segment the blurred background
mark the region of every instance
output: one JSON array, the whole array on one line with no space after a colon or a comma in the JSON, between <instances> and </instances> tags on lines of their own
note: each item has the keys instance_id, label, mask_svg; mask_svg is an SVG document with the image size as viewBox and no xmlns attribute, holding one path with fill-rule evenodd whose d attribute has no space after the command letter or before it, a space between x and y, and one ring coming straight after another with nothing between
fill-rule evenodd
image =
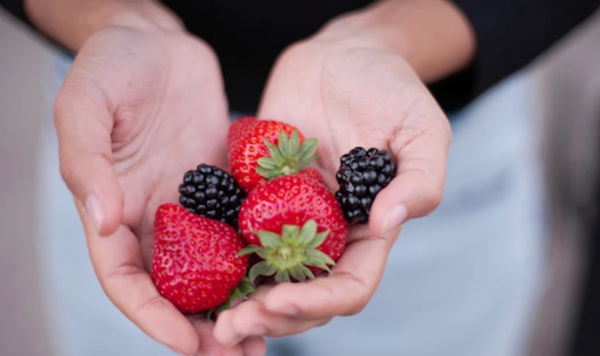
<instances>
[{"instance_id":1,"label":"blurred background","mask_svg":"<svg viewBox=\"0 0 600 356\"><path fill-rule=\"evenodd\" d=\"M600 126L600 14L596 14L522 72L533 80L539 93L536 104L540 113L537 125L541 133L540 158L545 164L547 188L548 228L550 243L544 296L538 307L535 330L530 343L530 354L537 356L569 355L580 356L600 356L600 244L596 239L600 234L598 203L600 199L599 148ZM68 301L54 301L46 296L50 288L76 288L76 283L95 283L95 281L70 281L71 285L49 286L45 275L56 271L45 269L45 250L49 248L45 226L50 223L63 223L73 225L74 236L61 236L57 238L73 239L80 236L79 223L73 209L64 212L58 211L53 216L61 216L65 221L45 221L42 209L57 208L48 202L48 180L60 180L55 162L43 162L44 153L56 150L52 127L52 105L57 67L56 49L0 9L0 282L0 356L61 355L52 333L57 308L68 307ZM84 241L73 241L83 245Z\"/></svg>"}]
</instances>

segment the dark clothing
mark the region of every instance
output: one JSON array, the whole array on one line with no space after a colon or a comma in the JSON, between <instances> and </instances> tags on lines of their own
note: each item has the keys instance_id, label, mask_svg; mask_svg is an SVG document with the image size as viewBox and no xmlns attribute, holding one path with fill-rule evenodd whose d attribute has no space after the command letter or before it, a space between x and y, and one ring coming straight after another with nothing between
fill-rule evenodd
<instances>
[{"instance_id":1,"label":"dark clothing","mask_svg":"<svg viewBox=\"0 0 600 356\"><path fill-rule=\"evenodd\" d=\"M583 279L583 284L580 291L581 295L575 318L574 328L571 332L570 347L570 351L569 355L576 356L596 356L600 355L600 339L598 336L600 333L600 282L600 243L598 239L600 235L600 224L599 219L586 226L587 233L584 260L588 261ZM600 214L596 214L596 219L600 218ZM600 196L597 201L600 202Z\"/></svg>"},{"instance_id":2,"label":"dark clothing","mask_svg":"<svg viewBox=\"0 0 600 356\"><path fill-rule=\"evenodd\" d=\"M291 43L309 36L314 33L330 19L342 13L361 8L369 4L371 0L283 0L235 1L211 0L207 1L171 0L163 2L181 16L190 32L197 34L211 44L219 56L225 80L225 84L232 108L244 111L254 111L262 93L262 89L276 57Z\"/></svg>"},{"instance_id":3,"label":"dark clothing","mask_svg":"<svg viewBox=\"0 0 600 356\"><path fill-rule=\"evenodd\" d=\"M340 14L361 8L373 2L369 0L264 0L252 2L243 1L207 0L200 1L180 0L163 0L163 2L182 18L189 31L201 37L211 44L219 56L232 109L243 111L254 111L256 107L269 72L278 54L289 44L313 34L329 20ZM526 65L593 12L600 4L600 0L524 0L520 1L506 0L454 0L455 4L462 9L473 26L478 40L477 60L466 70L429 87L442 106L447 110L459 108L510 74ZM26 20L21 0L0 0L0 4L21 19Z\"/></svg>"},{"instance_id":4,"label":"dark clothing","mask_svg":"<svg viewBox=\"0 0 600 356\"><path fill-rule=\"evenodd\" d=\"M600 6L600 0L482 0L456 0L455 2L463 11L471 23L477 38L477 48L476 59L469 69L432 86L432 90L440 103L446 109L459 107L467 103L505 77L528 64L578 24L582 22Z\"/></svg>"},{"instance_id":5,"label":"dark clothing","mask_svg":"<svg viewBox=\"0 0 600 356\"><path fill-rule=\"evenodd\" d=\"M595 193L589 199L586 205L574 207L577 211L580 218L584 224L585 232L585 248L583 260L587 262L580 291L581 295L575 318L574 327L572 331L570 355L575 356L596 356L600 355L600 312L600 197L600 174L595 173L596 188ZM600 132L597 126L589 128L597 131L597 137L600 137ZM596 152L596 161L600 156L600 152Z\"/></svg>"}]
</instances>

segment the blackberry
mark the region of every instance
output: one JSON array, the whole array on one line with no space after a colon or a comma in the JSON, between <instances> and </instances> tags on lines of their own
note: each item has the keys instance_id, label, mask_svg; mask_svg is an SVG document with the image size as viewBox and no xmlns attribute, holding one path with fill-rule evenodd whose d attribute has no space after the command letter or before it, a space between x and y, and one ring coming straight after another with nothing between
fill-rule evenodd
<instances>
[{"instance_id":1,"label":"blackberry","mask_svg":"<svg viewBox=\"0 0 600 356\"><path fill-rule=\"evenodd\" d=\"M343 155L340 159L340 167L336 175L337 182L341 186L335 195L341 206L345 217L348 222L356 224L367 224L371 207L376 195L392 180L396 172L396 166L392 160L391 155L386 151L375 148L371 148L367 150L361 147L356 147L349 152Z\"/></svg>"},{"instance_id":2,"label":"blackberry","mask_svg":"<svg viewBox=\"0 0 600 356\"><path fill-rule=\"evenodd\" d=\"M199 164L195 170L191 170L185 173L182 184L179 187L180 198L179 199L181 205L188 210L204 217L224 222L237 229L238 227L238 216L242 202L245 197L244 193L232 177L226 172L215 166L204 164Z\"/></svg>"}]
</instances>

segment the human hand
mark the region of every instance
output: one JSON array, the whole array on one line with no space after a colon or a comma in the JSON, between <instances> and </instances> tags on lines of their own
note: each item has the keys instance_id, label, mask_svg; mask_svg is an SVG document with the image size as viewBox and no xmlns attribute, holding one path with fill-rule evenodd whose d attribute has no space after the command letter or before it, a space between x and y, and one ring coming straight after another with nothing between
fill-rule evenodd
<instances>
[{"instance_id":1,"label":"human hand","mask_svg":"<svg viewBox=\"0 0 600 356\"><path fill-rule=\"evenodd\" d=\"M149 275L153 245L153 224L155 211L161 203L178 201L177 187L185 172L200 163L224 166L226 159L226 135L229 123L227 105L216 57L207 45L179 30L141 29L119 25L107 27L96 32L87 39L78 54L57 97L55 107L55 124L59 141L61 172L74 197L85 230L90 257L96 274L106 294L121 311L151 337L180 353L203 355L212 352L228 355L262 355L265 351L263 338L252 337L226 348L213 340L212 322L186 317L158 293Z\"/></svg>"},{"instance_id":2,"label":"human hand","mask_svg":"<svg viewBox=\"0 0 600 356\"><path fill-rule=\"evenodd\" d=\"M262 118L281 120L295 125L308 137L316 137L319 141L319 159L317 164L333 191L340 156L356 146L373 147L390 151L398 164L397 177L377 196L371 211L369 226L351 227L346 250L333 269L333 275L304 283L287 283L274 286L262 286L249 300L232 310L226 311L219 317L215 329L215 339L226 345L234 344L250 336L260 335L278 337L299 333L326 323L335 316L356 314L364 308L374 293L382 276L388 254L405 220L426 215L438 205L442 196L450 137L450 128L446 117L413 69L402 57L372 42L359 40L341 41L317 37L293 46L282 55L273 72L264 95L258 116Z\"/></svg>"}]
</instances>

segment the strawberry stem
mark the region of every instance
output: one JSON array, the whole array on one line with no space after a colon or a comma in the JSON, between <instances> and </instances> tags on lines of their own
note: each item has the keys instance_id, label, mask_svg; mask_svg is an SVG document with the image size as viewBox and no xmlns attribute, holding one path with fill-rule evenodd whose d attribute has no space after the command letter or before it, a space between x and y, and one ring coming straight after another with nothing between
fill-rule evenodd
<instances>
[{"instance_id":1,"label":"strawberry stem","mask_svg":"<svg viewBox=\"0 0 600 356\"><path fill-rule=\"evenodd\" d=\"M298 281L303 281L316 278L308 267L316 267L331 273L330 266L336 264L328 255L317 249L325 240L330 230L318 233L316 221L311 218L300 228L294 225L283 225L281 236L271 231L259 231L253 232L259 239L262 246L250 245L237 254L242 255L255 253L264 260L252 266L249 272L250 281L254 281L259 276L275 276L276 283L290 282L292 278Z\"/></svg>"},{"instance_id":2,"label":"strawberry stem","mask_svg":"<svg viewBox=\"0 0 600 356\"><path fill-rule=\"evenodd\" d=\"M244 276L244 278L238 284L230 293L228 300L223 304L217 307L210 309L207 314L207 318L211 320L216 320L216 314L221 312L230 308L233 301L237 300L246 299L247 295L255 291L254 279L249 278L248 276Z\"/></svg>"},{"instance_id":3,"label":"strawberry stem","mask_svg":"<svg viewBox=\"0 0 600 356\"><path fill-rule=\"evenodd\" d=\"M267 179L271 179L279 176L294 174L308 167L311 162L317 159L315 155L317 149L318 141L314 138L306 139L301 145L299 137L298 130L294 130L289 138L285 132L280 132L277 145L265 140L264 142L269 152L270 157L262 157L258 159L258 167L256 167L256 172Z\"/></svg>"}]
</instances>

